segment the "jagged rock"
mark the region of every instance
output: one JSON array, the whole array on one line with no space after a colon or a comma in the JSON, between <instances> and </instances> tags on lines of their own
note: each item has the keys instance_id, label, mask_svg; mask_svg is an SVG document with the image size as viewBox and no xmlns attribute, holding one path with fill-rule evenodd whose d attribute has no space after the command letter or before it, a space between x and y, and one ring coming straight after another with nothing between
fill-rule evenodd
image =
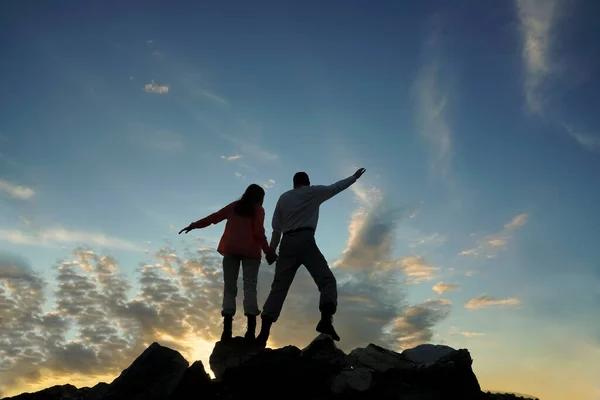
<instances>
[{"instance_id":1,"label":"jagged rock","mask_svg":"<svg viewBox=\"0 0 600 400\"><path fill-rule=\"evenodd\" d=\"M349 391L364 392L370 388L373 382L373 369L366 367L358 367L356 368L350 367L347 369L342 371L333 378L330 386L332 393L339 394Z\"/></svg>"},{"instance_id":2,"label":"jagged rock","mask_svg":"<svg viewBox=\"0 0 600 400\"><path fill-rule=\"evenodd\" d=\"M249 398L299 400L368 400L516 400L525 398L511 394L483 393L472 369L473 361L467 349L456 350L447 346L423 345L397 353L372 344L356 349L345 355L328 336L320 335L302 350L294 346L288 346L278 349L261 349L255 342L240 338L217 343L210 358L211 368L221 378L211 380L200 360L188 367L188 363L178 352L154 343L149 347L109 385L101 383L91 388L77 388L71 385L56 386L34 393L24 393L10 400L193 400L245 400Z\"/></svg>"},{"instance_id":3,"label":"jagged rock","mask_svg":"<svg viewBox=\"0 0 600 400\"><path fill-rule=\"evenodd\" d=\"M179 400L197 398L199 393L203 393L206 392L211 384L211 379L209 374L207 374L201 361L196 361L186 370L171 396L171 400Z\"/></svg>"},{"instance_id":4,"label":"jagged rock","mask_svg":"<svg viewBox=\"0 0 600 400\"><path fill-rule=\"evenodd\" d=\"M310 359L318 361L325 361L329 363L343 365L346 354L336 346L330 335L320 334L307 346L302 350L300 356L306 359Z\"/></svg>"},{"instance_id":5,"label":"jagged rock","mask_svg":"<svg viewBox=\"0 0 600 400\"><path fill-rule=\"evenodd\" d=\"M266 349L258 353L237 367L229 368L224 375L223 381L229 390L229 399L266 398L304 399L319 398L326 398L330 395L329 382L341 368L335 361L339 354L319 341L318 347L313 347L302 355L302 351L292 345L276 350ZM334 358L328 359L324 354L329 354ZM329 348L329 353L323 349Z\"/></svg>"},{"instance_id":6,"label":"jagged rock","mask_svg":"<svg viewBox=\"0 0 600 400\"><path fill-rule=\"evenodd\" d=\"M346 357L346 363L355 367L363 366L379 372L385 372L391 369L412 370L416 369L416 363L402 354L389 350L373 344L369 344L366 348L357 348L351 351Z\"/></svg>"},{"instance_id":7,"label":"jagged rock","mask_svg":"<svg viewBox=\"0 0 600 400\"><path fill-rule=\"evenodd\" d=\"M92 388L87 387L77 388L71 384L53 386L34 393L25 393L12 397L2 399L5 400L95 400L105 392L108 384L101 382L96 385Z\"/></svg>"},{"instance_id":8,"label":"jagged rock","mask_svg":"<svg viewBox=\"0 0 600 400\"><path fill-rule=\"evenodd\" d=\"M210 356L209 361L210 367L214 374L216 379L219 380L223 377L224 372L229 368L238 366L240 365L262 350L255 341L249 340L242 337L236 337L229 340L217 342Z\"/></svg>"},{"instance_id":9,"label":"jagged rock","mask_svg":"<svg viewBox=\"0 0 600 400\"><path fill-rule=\"evenodd\" d=\"M58 385L50 387L34 393L23 393L13 397L2 399L5 400L60 400L64 399L67 400L76 399L80 399L79 389L72 385L67 384L65 385Z\"/></svg>"},{"instance_id":10,"label":"jagged rock","mask_svg":"<svg viewBox=\"0 0 600 400\"><path fill-rule=\"evenodd\" d=\"M83 388L79 390L85 390L85 395L82 400L99 400L103 398L103 397L107 391L110 385L106 383L102 382L100 382L93 387L88 389L89 388Z\"/></svg>"},{"instance_id":11,"label":"jagged rock","mask_svg":"<svg viewBox=\"0 0 600 400\"><path fill-rule=\"evenodd\" d=\"M100 399L105 400L148 400L168 398L179 382L188 367L188 363L179 352L162 346L155 342L144 351L141 355L110 384L107 391Z\"/></svg>"},{"instance_id":12,"label":"jagged rock","mask_svg":"<svg viewBox=\"0 0 600 400\"><path fill-rule=\"evenodd\" d=\"M427 366L435 364L436 361L445 356L455 351L453 348L444 345L422 344L410 349L405 350L400 354L420 366Z\"/></svg>"}]
</instances>

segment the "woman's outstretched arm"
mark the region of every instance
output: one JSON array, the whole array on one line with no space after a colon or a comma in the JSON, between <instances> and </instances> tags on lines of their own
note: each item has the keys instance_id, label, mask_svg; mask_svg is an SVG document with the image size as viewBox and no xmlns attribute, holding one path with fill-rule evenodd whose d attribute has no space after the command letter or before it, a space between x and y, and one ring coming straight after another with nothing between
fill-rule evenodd
<instances>
[{"instance_id":1,"label":"woman's outstretched arm","mask_svg":"<svg viewBox=\"0 0 600 400\"><path fill-rule=\"evenodd\" d=\"M220 222L227 218L231 209L234 205L234 202L229 204L218 211L206 217L194 222L190 224L185 228L182 229L179 233L185 232L186 234L190 231L194 229L201 229Z\"/></svg>"}]
</instances>

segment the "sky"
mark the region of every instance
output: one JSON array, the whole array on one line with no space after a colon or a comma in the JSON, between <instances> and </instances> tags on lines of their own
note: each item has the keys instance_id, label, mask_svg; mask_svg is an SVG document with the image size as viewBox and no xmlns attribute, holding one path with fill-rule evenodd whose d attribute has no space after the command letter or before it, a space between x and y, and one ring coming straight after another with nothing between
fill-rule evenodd
<instances>
[{"instance_id":1,"label":"sky","mask_svg":"<svg viewBox=\"0 0 600 400\"><path fill-rule=\"evenodd\" d=\"M220 307L222 288L221 256L215 251L224 223L178 236L178 230L237 199L251 182L265 187L266 233L270 237L272 212L279 195L291 188L293 173L306 170L314 184L332 184L364 166L367 172L355 185L323 204L316 238L338 281L340 306L335 321L344 351L374 343L398 351L426 342L470 349L475 372L483 389L534 395L544 399L600 400L600 251L597 245L600 234L600 115L600 89L599 4L591 0L564 0L372 2L171 2L97 2L2 2L0 19L0 397L59 384L89 385L111 380L154 340L178 350L191 362L200 359L205 365L221 330ZM307 272L300 269L269 342L270 347L293 345L303 348L316 336L319 291ZM259 304L264 304L275 268L263 262L259 276ZM240 311L234 321L234 333L242 335L246 324Z\"/></svg>"}]
</instances>

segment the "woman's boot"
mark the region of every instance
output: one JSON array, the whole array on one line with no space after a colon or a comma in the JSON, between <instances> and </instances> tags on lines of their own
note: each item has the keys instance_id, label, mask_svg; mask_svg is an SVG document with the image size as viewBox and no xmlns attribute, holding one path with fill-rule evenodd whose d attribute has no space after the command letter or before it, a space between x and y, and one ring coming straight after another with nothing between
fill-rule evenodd
<instances>
[{"instance_id":1,"label":"woman's boot","mask_svg":"<svg viewBox=\"0 0 600 400\"><path fill-rule=\"evenodd\" d=\"M224 341L232 339L232 328L233 316L231 315L224 315L223 328L223 332L221 337L221 341Z\"/></svg>"},{"instance_id":2,"label":"woman's boot","mask_svg":"<svg viewBox=\"0 0 600 400\"><path fill-rule=\"evenodd\" d=\"M245 334L245 338L248 339L255 339L256 321L256 315L247 315L247 322L248 322L247 326L247 330Z\"/></svg>"}]
</instances>

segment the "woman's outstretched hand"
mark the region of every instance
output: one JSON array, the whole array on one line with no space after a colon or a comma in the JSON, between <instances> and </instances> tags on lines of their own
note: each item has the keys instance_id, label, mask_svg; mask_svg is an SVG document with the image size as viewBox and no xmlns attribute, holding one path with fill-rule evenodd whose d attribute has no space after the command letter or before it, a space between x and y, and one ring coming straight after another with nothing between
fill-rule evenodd
<instances>
[{"instance_id":1,"label":"woman's outstretched hand","mask_svg":"<svg viewBox=\"0 0 600 400\"><path fill-rule=\"evenodd\" d=\"M180 234L183 232L187 233L194 229L192 226L192 224L188 225L185 229L184 227L183 229L179 231L179 235Z\"/></svg>"}]
</instances>

